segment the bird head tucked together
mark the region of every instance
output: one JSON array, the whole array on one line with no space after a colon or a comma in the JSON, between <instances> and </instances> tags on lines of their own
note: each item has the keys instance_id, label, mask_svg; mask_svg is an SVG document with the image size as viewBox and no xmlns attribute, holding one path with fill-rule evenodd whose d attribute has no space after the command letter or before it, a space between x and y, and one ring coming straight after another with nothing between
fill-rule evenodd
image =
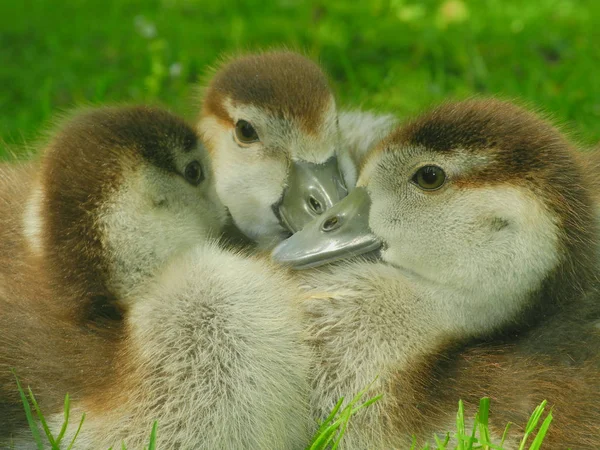
<instances>
[{"instance_id":1,"label":"bird head tucked together","mask_svg":"<svg viewBox=\"0 0 600 450\"><path fill-rule=\"evenodd\" d=\"M347 191L337 163L339 136L336 103L325 76L319 67L307 58L293 52L278 51L245 56L228 61L218 69L205 91L199 127L214 166L218 194L226 205L236 225L247 235L264 247L270 247L303 227L306 223L322 213L346 195Z\"/></svg>"},{"instance_id":2,"label":"bird head tucked together","mask_svg":"<svg viewBox=\"0 0 600 450\"><path fill-rule=\"evenodd\" d=\"M24 219L25 234L34 252L43 258L59 285L79 296L92 299L125 298L172 256L199 241L218 235L226 219L226 211L216 194L209 158L193 128L177 117L161 109L148 107L106 107L77 113L62 123L51 138L42 156L40 173L28 202Z\"/></svg>"},{"instance_id":3,"label":"bird head tucked together","mask_svg":"<svg viewBox=\"0 0 600 450\"><path fill-rule=\"evenodd\" d=\"M362 167L356 190L301 231L277 247L273 255L276 260L298 267L309 267L379 249L381 262L397 269L399 273L436 288L442 287L462 294L460 298L477 298L471 309L474 318L480 312L488 325L497 326L515 317L518 311L542 301L546 309L580 295L593 282L597 255L595 214L590 186L593 180L572 147L555 128L535 115L511 104L495 100L473 100L443 105L394 131L369 154Z\"/></svg>"}]
</instances>

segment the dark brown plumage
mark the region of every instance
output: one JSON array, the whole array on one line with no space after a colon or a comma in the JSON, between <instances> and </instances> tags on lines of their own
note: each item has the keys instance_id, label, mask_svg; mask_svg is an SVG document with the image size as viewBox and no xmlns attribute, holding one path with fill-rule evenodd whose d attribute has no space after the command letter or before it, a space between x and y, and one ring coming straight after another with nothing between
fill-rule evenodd
<instances>
[{"instance_id":1,"label":"dark brown plumage","mask_svg":"<svg viewBox=\"0 0 600 450\"><path fill-rule=\"evenodd\" d=\"M75 297L81 298L82 317L104 315L114 316L119 311L110 311L110 305L114 303L114 293L107 289L106 250L102 248L101 232L98 228L98 211L122 180L123 171L128 167L135 167L141 164L151 164L174 176L182 176L174 162L174 148L180 147L184 152L196 147L199 140L192 128L175 116L161 109L145 107L105 108L74 116L53 138L47 146L41 167L40 182L45 191L45 196L42 213L47 222L42 236L47 270L52 274L63 289L69 289Z\"/></svg>"}]
</instances>

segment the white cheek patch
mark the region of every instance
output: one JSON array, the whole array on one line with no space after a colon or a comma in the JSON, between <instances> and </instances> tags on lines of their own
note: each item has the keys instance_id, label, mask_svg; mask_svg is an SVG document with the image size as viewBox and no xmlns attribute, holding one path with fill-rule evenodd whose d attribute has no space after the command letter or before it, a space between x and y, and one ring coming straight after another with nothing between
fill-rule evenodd
<instances>
[{"instance_id":1,"label":"white cheek patch","mask_svg":"<svg viewBox=\"0 0 600 450\"><path fill-rule=\"evenodd\" d=\"M171 184L165 183L163 174L155 174L154 183L152 174L144 178L141 173L129 173L125 178L127 182L111 195L111 202L105 205L100 212L97 224L101 234L102 244L109 263L109 288L121 298L130 296L149 279L174 255L197 243L205 240L212 231L218 232L220 218L216 206L212 212L210 203L203 200L198 192L192 199L185 199L187 186L178 186L175 179ZM151 194L153 189L162 195ZM197 188L189 188L193 192Z\"/></svg>"},{"instance_id":2,"label":"white cheek patch","mask_svg":"<svg viewBox=\"0 0 600 450\"><path fill-rule=\"evenodd\" d=\"M237 149L237 156L228 147L221 147L218 154L214 154L214 163L217 194L230 212L235 222L245 234L256 239L262 236L279 233L282 229L272 209L272 205L278 202L284 192L287 175L287 165L282 161L258 158L251 148L244 154L242 149ZM235 142L223 145L236 146Z\"/></svg>"},{"instance_id":3,"label":"white cheek patch","mask_svg":"<svg viewBox=\"0 0 600 450\"><path fill-rule=\"evenodd\" d=\"M485 210L493 205L493 219L482 223L482 227L487 226L492 240L497 235L506 237L497 242L500 258L490 252L481 255L483 260L478 264L488 269L491 281L497 278L495 287L499 290L508 290L510 295L517 296L521 293L526 293L538 288L542 281L559 262L559 226L557 220L541 201L524 188L506 187L496 187L472 192L471 201L465 203L466 208L470 202L474 210ZM477 260L474 254L472 271L476 271Z\"/></svg>"},{"instance_id":4,"label":"white cheek patch","mask_svg":"<svg viewBox=\"0 0 600 450\"><path fill-rule=\"evenodd\" d=\"M384 201L372 207L373 214L370 224L373 230L388 243L389 247L382 255L385 260L421 276L428 289L433 289L454 314L476 326L483 326L477 319L492 327L503 322L518 312L528 297L560 262L559 245L559 226L556 218L541 201L525 188L502 186L457 191L454 196L415 200L414 195L404 201L404 211L398 211L398 201ZM395 211L396 215L390 216L389 211Z\"/></svg>"},{"instance_id":5,"label":"white cheek patch","mask_svg":"<svg viewBox=\"0 0 600 450\"><path fill-rule=\"evenodd\" d=\"M264 146L282 137L287 141L287 136L278 136L284 130L261 109L247 105L235 106L227 99L224 105L233 122L242 119L247 120L254 125L260 135L266 130L272 133L264 139L266 143L261 142L244 147L239 145L233 138L233 129L228 129L215 119L210 117L202 120L199 128L209 142L217 193L222 202L229 210L237 226L248 236L259 241L264 238L270 242L275 236L279 236L284 231L272 209L272 205L279 201L285 188L287 176L287 159L285 155L280 158L272 157L264 150ZM273 147L281 147L274 143Z\"/></svg>"},{"instance_id":6,"label":"white cheek patch","mask_svg":"<svg viewBox=\"0 0 600 450\"><path fill-rule=\"evenodd\" d=\"M44 199L43 190L39 187L35 187L33 190L31 195L27 202L23 215L23 229L24 235L31 250L36 254L41 254L43 250L42 235L44 224L43 222L42 209Z\"/></svg>"}]
</instances>

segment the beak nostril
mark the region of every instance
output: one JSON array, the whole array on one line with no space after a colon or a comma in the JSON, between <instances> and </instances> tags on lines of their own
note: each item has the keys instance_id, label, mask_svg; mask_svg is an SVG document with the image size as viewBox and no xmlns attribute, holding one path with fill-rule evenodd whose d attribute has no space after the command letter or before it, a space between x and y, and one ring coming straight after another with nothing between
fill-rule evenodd
<instances>
[{"instance_id":1,"label":"beak nostril","mask_svg":"<svg viewBox=\"0 0 600 450\"><path fill-rule=\"evenodd\" d=\"M336 215L329 218L324 221L321 227L322 230L326 232L332 231L336 229L340 226L341 222L340 218Z\"/></svg>"},{"instance_id":2,"label":"beak nostril","mask_svg":"<svg viewBox=\"0 0 600 450\"><path fill-rule=\"evenodd\" d=\"M321 204L316 198L311 195L308 199L308 202L313 212L319 215L323 213L323 208Z\"/></svg>"}]
</instances>

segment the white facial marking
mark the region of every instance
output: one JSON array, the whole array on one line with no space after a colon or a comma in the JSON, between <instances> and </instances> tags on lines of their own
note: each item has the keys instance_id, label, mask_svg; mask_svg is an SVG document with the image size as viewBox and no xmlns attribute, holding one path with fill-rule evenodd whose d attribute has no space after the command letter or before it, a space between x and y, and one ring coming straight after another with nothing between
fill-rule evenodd
<instances>
[{"instance_id":1,"label":"white facial marking","mask_svg":"<svg viewBox=\"0 0 600 450\"><path fill-rule=\"evenodd\" d=\"M231 100L225 99L224 106L232 121L231 125L211 116L204 117L199 124L200 133L210 147L218 195L229 210L237 226L248 236L254 239L263 247L271 247L286 236L286 232L279 222L272 208L281 198L287 184L288 168L291 161L324 162L336 153L338 135L335 123L335 104L332 100L325 115L321 129L316 135L307 134L292 118L275 117L270 111L250 105L234 105ZM259 137L259 142L241 145L234 139L235 123L240 120L247 120L255 129Z\"/></svg>"},{"instance_id":2,"label":"white facial marking","mask_svg":"<svg viewBox=\"0 0 600 450\"><path fill-rule=\"evenodd\" d=\"M190 245L204 241L211 235L217 235L225 220L225 212L215 195L202 190L203 186L190 186L182 177L175 175L169 176L151 166L130 173L123 177L126 181L111 196L111 202L105 205L99 216L98 224L103 236L102 241L110 262L109 287L122 298L130 296L164 264L174 255L188 249Z\"/></svg>"},{"instance_id":3,"label":"white facial marking","mask_svg":"<svg viewBox=\"0 0 600 450\"><path fill-rule=\"evenodd\" d=\"M499 325L519 311L525 298L541 284L548 274L559 263L559 230L557 222L545 205L526 188L499 185L479 188L466 188L448 195L409 193L403 200L375 194L371 209L370 225L374 232L384 239L388 246L382 253L383 259L423 278L434 296L438 294L445 303L456 302L449 310L455 312L450 319L479 328L485 323L490 327Z\"/></svg>"}]
</instances>

